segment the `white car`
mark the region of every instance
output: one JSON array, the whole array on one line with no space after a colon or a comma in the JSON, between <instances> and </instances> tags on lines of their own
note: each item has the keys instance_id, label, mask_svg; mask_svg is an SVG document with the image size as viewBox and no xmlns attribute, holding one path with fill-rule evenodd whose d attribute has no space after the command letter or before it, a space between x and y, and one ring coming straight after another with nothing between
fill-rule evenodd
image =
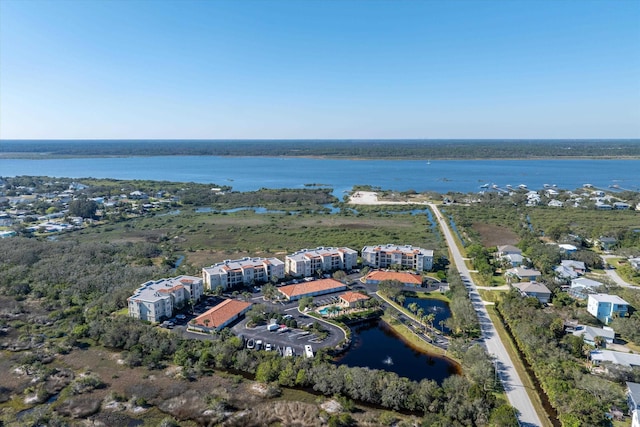
<instances>
[{"instance_id":1,"label":"white car","mask_svg":"<svg viewBox=\"0 0 640 427\"><path fill-rule=\"evenodd\" d=\"M272 346L271 343L266 343L265 347L265 351L270 351L272 350Z\"/></svg>"}]
</instances>

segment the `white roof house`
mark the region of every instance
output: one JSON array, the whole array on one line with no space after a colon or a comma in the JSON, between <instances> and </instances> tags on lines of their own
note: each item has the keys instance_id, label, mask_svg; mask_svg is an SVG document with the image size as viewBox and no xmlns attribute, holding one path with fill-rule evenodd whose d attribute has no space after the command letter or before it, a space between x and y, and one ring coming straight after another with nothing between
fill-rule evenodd
<instances>
[{"instance_id":1,"label":"white roof house","mask_svg":"<svg viewBox=\"0 0 640 427\"><path fill-rule=\"evenodd\" d=\"M614 351L606 350L596 350L590 352L590 359L596 366L603 362L610 362L614 364L623 366L628 367L640 367L640 354L627 353L623 352Z\"/></svg>"},{"instance_id":2,"label":"white roof house","mask_svg":"<svg viewBox=\"0 0 640 427\"><path fill-rule=\"evenodd\" d=\"M587 311L603 323L607 324L615 317L625 317L628 311L629 303L617 295L601 294L588 294Z\"/></svg>"},{"instance_id":3,"label":"white roof house","mask_svg":"<svg viewBox=\"0 0 640 427\"><path fill-rule=\"evenodd\" d=\"M577 251L579 249L575 246L570 244L558 244L559 249L565 253L572 253Z\"/></svg>"}]
</instances>

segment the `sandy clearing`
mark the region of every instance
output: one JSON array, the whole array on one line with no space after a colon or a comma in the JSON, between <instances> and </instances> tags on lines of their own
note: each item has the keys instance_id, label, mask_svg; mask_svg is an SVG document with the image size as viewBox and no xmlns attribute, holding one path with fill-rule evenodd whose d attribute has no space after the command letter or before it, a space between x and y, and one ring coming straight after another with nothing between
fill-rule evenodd
<instances>
[{"instance_id":1,"label":"sandy clearing","mask_svg":"<svg viewBox=\"0 0 640 427\"><path fill-rule=\"evenodd\" d=\"M409 201L390 201L378 200L378 192L362 191L357 191L349 197L349 204L364 205L396 205L419 204L427 204L427 202Z\"/></svg>"}]
</instances>

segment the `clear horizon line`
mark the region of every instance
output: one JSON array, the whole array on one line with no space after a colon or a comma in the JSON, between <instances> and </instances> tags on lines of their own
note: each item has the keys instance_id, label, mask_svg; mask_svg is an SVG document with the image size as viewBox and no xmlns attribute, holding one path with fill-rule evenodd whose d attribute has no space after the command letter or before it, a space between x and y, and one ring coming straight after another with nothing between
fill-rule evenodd
<instances>
[{"instance_id":1,"label":"clear horizon line","mask_svg":"<svg viewBox=\"0 0 640 427\"><path fill-rule=\"evenodd\" d=\"M186 141L292 141L492 141L496 142L501 141L636 141L640 142L640 137L608 138L599 137L583 138L535 138L530 138L165 138L59 138L0 138L0 141Z\"/></svg>"}]
</instances>

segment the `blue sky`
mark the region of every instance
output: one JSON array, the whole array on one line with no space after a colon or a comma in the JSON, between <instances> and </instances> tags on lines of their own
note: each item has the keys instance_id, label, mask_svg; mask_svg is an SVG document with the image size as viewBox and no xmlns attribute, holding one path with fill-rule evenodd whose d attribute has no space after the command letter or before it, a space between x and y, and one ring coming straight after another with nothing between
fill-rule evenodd
<instances>
[{"instance_id":1,"label":"blue sky","mask_svg":"<svg viewBox=\"0 0 640 427\"><path fill-rule=\"evenodd\" d=\"M640 138L640 0L591 1L491 1L485 0L459 1L310 1L70 0L0 0L0 139L108 138L216 139L243 138Z\"/></svg>"}]
</instances>

